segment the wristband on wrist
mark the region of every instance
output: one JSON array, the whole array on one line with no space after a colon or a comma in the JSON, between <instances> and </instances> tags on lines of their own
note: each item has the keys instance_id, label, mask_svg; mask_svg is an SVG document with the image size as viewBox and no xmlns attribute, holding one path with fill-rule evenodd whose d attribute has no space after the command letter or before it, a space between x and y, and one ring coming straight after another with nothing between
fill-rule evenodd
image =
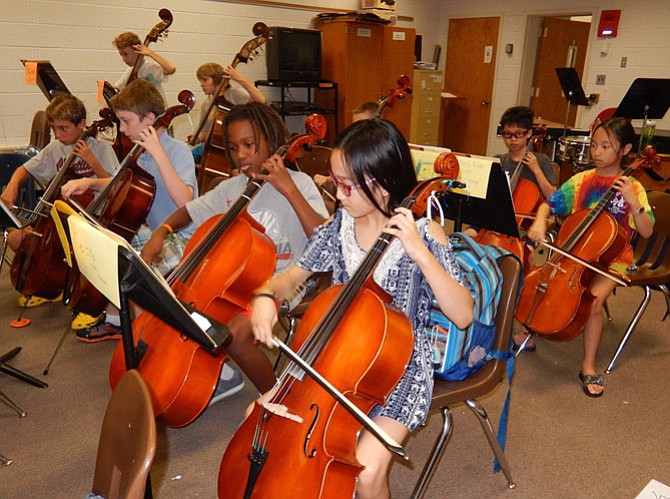
<instances>
[{"instance_id":1,"label":"wristband on wrist","mask_svg":"<svg viewBox=\"0 0 670 499\"><path fill-rule=\"evenodd\" d=\"M168 224L166 223L164 223L159 226L167 229L168 233L168 235L172 235L174 231L172 227Z\"/></svg>"},{"instance_id":2,"label":"wristband on wrist","mask_svg":"<svg viewBox=\"0 0 670 499\"><path fill-rule=\"evenodd\" d=\"M253 297L252 298L252 303L258 298L262 297L271 299L274 303L276 308L278 308L279 304L279 303L275 295L271 293L265 292L258 292L260 293L255 293Z\"/></svg>"}]
</instances>

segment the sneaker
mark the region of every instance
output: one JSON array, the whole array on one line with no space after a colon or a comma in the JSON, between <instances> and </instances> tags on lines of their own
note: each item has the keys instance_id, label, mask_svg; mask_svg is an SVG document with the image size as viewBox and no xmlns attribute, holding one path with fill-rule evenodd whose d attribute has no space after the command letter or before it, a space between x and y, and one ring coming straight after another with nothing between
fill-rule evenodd
<instances>
[{"instance_id":1,"label":"sneaker","mask_svg":"<svg viewBox=\"0 0 670 499\"><path fill-rule=\"evenodd\" d=\"M104 320L105 316L104 312L99 315L95 317L90 315L80 311L71 323L71 329L76 330L74 331L91 328L97 325Z\"/></svg>"},{"instance_id":2,"label":"sneaker","mask_svg":"<svg viewBox=\"0 0 670 499\"><path fill-rule=\"evenodd\" d=\"M37 307L45 303L58 302L62 300L62 292L58 296L52 299L45 298L34 295L32 296L27 296L23 295L18 298L18 303L19 307L26 308L30 308Z\"/></svg>"},{"instance_id":3,"label":"sneaker","mask_svg":"<svg viewBox=\"0 0 670 499\"><path fill-rule=\"evenodd\" d=\"M84 342L93 343L108 340L117 340L121 338L121 327L111 324L107 322L103 322L92 327L79 330L76 333L78 339Z\"/></svg>"},{"instance_id":4,"label":"sneaker","mask_svg":"<svg viewBox=\"0 0 670 499\"><path fill-rule=\"evenodd\" d=\"M231 367L226 364L224 364L220 378L215 391L209 404L210 406L220 401L241 391L244 387L244 379L240 371Z\"/></svg>"}]
</instances>

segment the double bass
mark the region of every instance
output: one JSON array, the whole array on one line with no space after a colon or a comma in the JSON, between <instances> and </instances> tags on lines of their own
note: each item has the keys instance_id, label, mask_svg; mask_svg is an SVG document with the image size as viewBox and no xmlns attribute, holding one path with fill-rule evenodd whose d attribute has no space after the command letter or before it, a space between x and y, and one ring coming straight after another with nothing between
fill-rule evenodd
<instances>
[{"instance_id":1,"label":"double bass","mask_svg":"<svg viewBox=\"0 0 670 499\"><path fill-rule=\"evenodd\" d=\"M533 135L529 140L521 159L517 164L510 178L510 185L517 224L520 228L527 220L532 218L534 213L542 202L543 197L537 185L532 181L522 178L521 174L526 166L523 162L523 158L534 149L537 142L546 136L546 127L539 127L533 130ZM526 244L521 239L489 230L481 229L474 239L481 244L492 245L504 248L517 256L526 268L528 263Z\"/></svg>"},{"instance_id":2,"label":"double bass","mask_svg":"<svg viewBox=\"0 0 670 499\"><path fill-rule=\"evenodd\" d=\"M175 296L225 325L233 316L247 309L256 288L269 280L275 269L276 251L273 241L264 233L264 228L249 215L245 209L266 181L250 178L244 192L225 214L212 217L198 228L189 241L182 260L170 275L168 280ZM163 322L156 316L145 311L133 323L134 342L140 354L138 368L151 390L155 416L168 427L182 427L195 420L207 406L217 385L225 357L224 350L226 345L219 345L215 350L206 350L197 343ZM291 138L289 143L276 152L292 162L303 147L324 138L326 131L323 116L312 115L306 119L306 127L311 133ZM110 383L113 389L125 371L123 347L120 343L113 355L109 373Z\"/></svg>"},{"instance_id":3,"label":"double bass","mask_svg":"<svg viewBox=\"0 0 670 499\"><path fill-rule=\"evenodd\" d=\"M156 189L153 177L137 165L136 161L145 149L141 144L135 144L124 159L108 184L86 208L87 213L96 219L100 225L111 230L130 242L144 221L151 207ZM67 275L64 300L68 308L97 317L105 308L107 300L74 266ZM189 112L195 102L195 96L189 90L182 90L178 96L179 104L170 107L154 120L152 126L157 130L167 128L175 117Z\"/></svg>"},{"instance_id":4,"label":"double bass","mask_svg":"<svg viewBox=\"0 0 670 499\"><path fill-rule=\"evenodd\" d=\"M222 127L224 114L234 105L225 99L224 92L230 87L230 79L224 77L218 85L208 108L200 117L200 123L188 142L189 146L196 146L201 130L209 123L209 128L204 142L202 157L199 164L198 181L198 186L201 192L205 191L208 171L218 172L227 175L231 174L225 153L225 145L223 141L223 132ZM247 63L258 50L266 41L269 35L267 26L262 21L253 25L252 31L255 37L245 43L235 56L231 64L234 69L239 63ZM216 113L211 112L216 105Z\"/></svg>"},{"instance_id":5,"label":"double bass","mask_svg":"<svg viewBox=\"0 0 670 499\"><path fill-rule=\"evenodd\" d=\"M355 496L356 479L362 468L355 455L359 431L362 424L381 440L384 432L377 434L364 417L376 404L381 404L403 375L413 349L413 330L408 318L400 311L389 305L390 297L375 284L371 276L393 237L383 232L346 285L331 286L314 300L302 318L291 349L281 347L284 352L296 351L290 358L298 365L289 366L263 401L257 402L226 448L219 471L218 492L220 498L235 499L258 497L277 499L286 497L287 491L299 491L299 496L306 498L338 498ZM416 215L425 213L429 194L446 190L448 182L439 178L422 182L402 204ZM407 457L404 450L391 441L383 440L385 446L398 455ZM312 376L325 379L324 384L316 382ZM366 334L360 334L363 323Z\"/></svg>"},{"instance_id":6,"label":"double bass","mask_svg":"<svg viewBox=\"0 0 670 499\"><path fill-rule=\"evenodd\" d=\"M613 186L609 188L593 209L584 209L570 215L564 220L554 244L542 243L553 251L545 264L530 271L524 280L515 315L516 319L531 331L552 340L565 341L572 339L580 333L588 317L595 298L590 291L591 284L597 274L608 277L620 284L626 284L606 270L621 254L628 242L625 230L606 209L617 193ZM627 176L649 159L640 157L623 170L622 176Z\"/></svg>"},{"instance_id":7,"label":"double bass","mask_svg":"<svg viewBox=\"0 0 670 499\"><path fill-rule=\"evenodd\" d=\"M168 30L173 21L173 14L166 8L164 8L159 11L158 15L161 21L154 26L146 36L142 44L146 47L152 42L156 42L160 37L167 36ZM144 54L140 53L137 58L132 68L126 83L129 83L138 78L138 72L144 61Z\"/></svg>"},{"instance_id":8,"label":"double bass","mask_svg":"<svg viewBox=\"0 0 670 499\"><path fill-rule=\"evenodd\" d=\"M34 225L31 231L26 231L12 262L10 273L11 281L16 290L27 296L35 295L51 299L58 297L63 290L65 284L66 268L63 248L48 211L55 200L60 198L61 187L69 180L79 178L71 169L78 158L72 150L58 172L50 182L42 197L40 198L34 211ZM90 137L95 137L100 129L110 127L113 122L113 116L110 110L102 108L100 112L101 119L94 122L83 131L78 140L86 141ZM81 203L88 203L92 197L90 191L78 197Z\"/></svg>"}]
</instances>

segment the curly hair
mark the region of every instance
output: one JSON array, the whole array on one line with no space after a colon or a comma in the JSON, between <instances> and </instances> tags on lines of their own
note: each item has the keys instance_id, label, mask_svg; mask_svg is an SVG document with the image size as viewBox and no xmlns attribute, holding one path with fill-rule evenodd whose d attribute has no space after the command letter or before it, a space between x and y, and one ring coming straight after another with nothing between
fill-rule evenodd
<instances>
[{"instance_id":1,"label":"curly hair","mask_svg":"<svg viewBox=\"0 0 670 499\"><path fill-rule=\"evenodd\" d=\"M231 124L238 121L249 121L253 130L257 145L262 138L266 143L268 150L271 154L286 142L288 133L284 123L280 115L272 107L256 102L249 102L249 103L233 107L224 117L223 126L223 136L224 144L228 144L228 131ZM234 164L228 150L226 148L226 156L230 164Z\"/></svg>"}]
</instances>

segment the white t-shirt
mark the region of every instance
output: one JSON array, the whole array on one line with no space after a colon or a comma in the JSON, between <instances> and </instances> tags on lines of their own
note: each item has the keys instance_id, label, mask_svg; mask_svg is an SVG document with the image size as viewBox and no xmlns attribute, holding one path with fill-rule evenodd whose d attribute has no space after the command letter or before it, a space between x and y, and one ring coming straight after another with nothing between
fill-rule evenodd
<instances>
[{"instance_id":1,"label":"white t-shirt","mask_svg":"<svg viewBox=\"0 0 670 499\"><path fill-rule=\"evenodd\" d=\"M287 199L267 181L246 208L248 213L265 228L266 233L273 241L277 250L276 274L286 269L302 252L307 241L307 237L298 217ZM213 216L226 212L239 198L245 189L249 178L243 174L220 182L217 187L198 198L187 203L186 208L194 224L198 226ZM311 178L305 173L288 170L292 179L309 204L324 218L328 217L328 213L320 193Z\"/></svg>"},{"instance_id":2,"label":"white t-shirt","mask_svg":"<svg viewBox=\"0 0 670 499\"><path fill-rule=\"evenodd\" d=\"M56 140L51 142L35 156L31 158L23 165L30 174L43 185L48 184L61 168L74 148L74 144L70 145L65 145ZM108 173L113 174L119 166L118 160L109 142L90 137L85 141L88 147ZM90 166L81 159L75 157L71 167L72 171L79 177L95 177L94 173Z\"/></svg>"},{"instance_id":3,"label":"white t-shirt","mask_svg":"<svg viewBox=\"0 0 670 499\"><path fill-rule=\"evenodd\" d=\"M143 62L138 71L138 78L146 80L153 84L159 91L165 103L166 101L166 97L161 85L163 81L167 81L167 77L163 72L163 68L155 61L149 57L144 56ZM128 80L132 71L132 66L126 67L126 69L120 79L115 83L115 87L120 90L124 88L128 84Z\"/></svg>"}]
</instances>

